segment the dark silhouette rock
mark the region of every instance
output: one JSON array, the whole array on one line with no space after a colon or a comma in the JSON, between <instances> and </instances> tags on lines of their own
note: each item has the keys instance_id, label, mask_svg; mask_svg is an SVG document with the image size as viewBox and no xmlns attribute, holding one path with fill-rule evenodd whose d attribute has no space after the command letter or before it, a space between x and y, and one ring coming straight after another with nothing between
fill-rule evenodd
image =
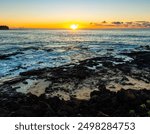
<instances>
[{"instance_id":1,"label":"dark silhouette rock","mask_svg":"<svg viewBox=\"0 0 150 134\"><path fill-rule=\"evenodd\" d=\"M118 101L122 101L127 102L127 101L131 102L135 100L136 98L136 97L132 91L133 90L125 90L123 89L121 90L117 93Z\"/></svg>"},{"instance_id":2,"label":"dark silhouette rock","mask_svg":"<svg viewBox=\"0 0 150 134\"><path fill-rule=\"evenodd\" d=\"M7 26L0 26L0 30L9 30L9 27Z\"/></svg>"}]
</instances>

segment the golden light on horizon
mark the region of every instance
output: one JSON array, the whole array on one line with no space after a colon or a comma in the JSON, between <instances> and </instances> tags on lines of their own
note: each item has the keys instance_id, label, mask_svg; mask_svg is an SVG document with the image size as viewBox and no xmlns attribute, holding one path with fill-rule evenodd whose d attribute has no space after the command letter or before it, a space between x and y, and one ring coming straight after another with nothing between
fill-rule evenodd
<instances>
[{"instance_id":1,"label":"golden light on horizon","mask_svg":"<svg viewBox=\"0 0 150 134\"><path fill-rule=\"evenodd\" d=\"M73 24L69 27L73 30L74 30L78 29L78 24Z\"/></svg>"}]
</instances>

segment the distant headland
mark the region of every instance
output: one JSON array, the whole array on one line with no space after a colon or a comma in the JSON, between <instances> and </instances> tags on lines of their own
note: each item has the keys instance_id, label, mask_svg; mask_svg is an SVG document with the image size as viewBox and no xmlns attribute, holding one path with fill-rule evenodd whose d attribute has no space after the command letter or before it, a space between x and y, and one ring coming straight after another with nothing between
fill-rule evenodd
<instances>
[{"instance_id":1,"label":"distant headland","mask_svg":"<svg viewBox=\"0 0 150 134\"><path fill-rule=\"evenodd\" d=\"M9 30L9 27L7 26L0 26L0 30Z\"/></svg>"}]
</instances>

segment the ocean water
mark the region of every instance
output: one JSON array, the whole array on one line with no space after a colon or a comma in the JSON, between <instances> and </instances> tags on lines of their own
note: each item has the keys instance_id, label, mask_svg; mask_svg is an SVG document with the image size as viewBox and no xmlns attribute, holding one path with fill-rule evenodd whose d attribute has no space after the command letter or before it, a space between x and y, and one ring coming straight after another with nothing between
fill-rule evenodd
<instances>
[{"instance_id":1,"label":"ocean water","mask_svg":"<svg viewBox=\"0 0 150 134\"><path fill-rule=\"evenodd\" d=\"M9 76L13 77L19 75L20 72L23 72L28 70L41 68L48 67L55 67L63 65L70 63L76 63L79 61L90 58L100 56L105 56L122 57L125 61L131 59L125 56L119 54L122 52L127 52L133 50L135 50L141 46L145 46L150 45L150 30L143 30L78 30L74 31L68 30L18 30L0 31L0 79Z\"/></svg>"}]
</instances>

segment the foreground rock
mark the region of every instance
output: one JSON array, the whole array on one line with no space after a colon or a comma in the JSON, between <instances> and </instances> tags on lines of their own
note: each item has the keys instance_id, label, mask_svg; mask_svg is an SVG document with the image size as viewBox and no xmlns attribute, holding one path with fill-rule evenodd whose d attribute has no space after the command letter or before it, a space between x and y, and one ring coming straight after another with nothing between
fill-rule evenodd
<instances>
[{"instance_id":1,"label":"foreground rock","mask_svg":"<svg viewBox=\"0 0 150 134\"><path fill-rule=\"evenodd\" d=\"M91 94L91 98L88 100L80 100L71 98L69 101L61 100L57 97L49 98L44 94L39 97L31 94L24 95L26 94L19 93L13 92L15 93L5 92L1 93L0 96L1 103L0 104L0 116L31 117L43 117L51 116L49 117L56 116L61 117L63 116L72 117L76 116L81 117L85 116L90 117L88 116L105 117L109 116L113 117L120 116L118 117L131 116L149 116L150 108L150 92L146 90L139 91L133 90L125 90L123 89L116 93L117 92L112 92L108 90L102 89L98 90L100 91L93 91Z\"/></svg>"},{"instance_id":2,"label":"foreground rock","mask_svg":"<svg viewBox=\"0 0 150 134\"><path fill-rule=\"evenodd\" d=\"M150 116L150 53L149 51L125 53L122 55L126 55L133 59L133 60L125 62L122 59L110 57L97 57L92 59L88 59L77 64L71 64L55 68L47 68L38 70L34 70L26 72L20 74L20 77L4 82L0 87L0 116L30 116L41 116L82 116L88 116L105 117L109 116L113 117L128 116Z\"/></svg>"}]
</instances>

